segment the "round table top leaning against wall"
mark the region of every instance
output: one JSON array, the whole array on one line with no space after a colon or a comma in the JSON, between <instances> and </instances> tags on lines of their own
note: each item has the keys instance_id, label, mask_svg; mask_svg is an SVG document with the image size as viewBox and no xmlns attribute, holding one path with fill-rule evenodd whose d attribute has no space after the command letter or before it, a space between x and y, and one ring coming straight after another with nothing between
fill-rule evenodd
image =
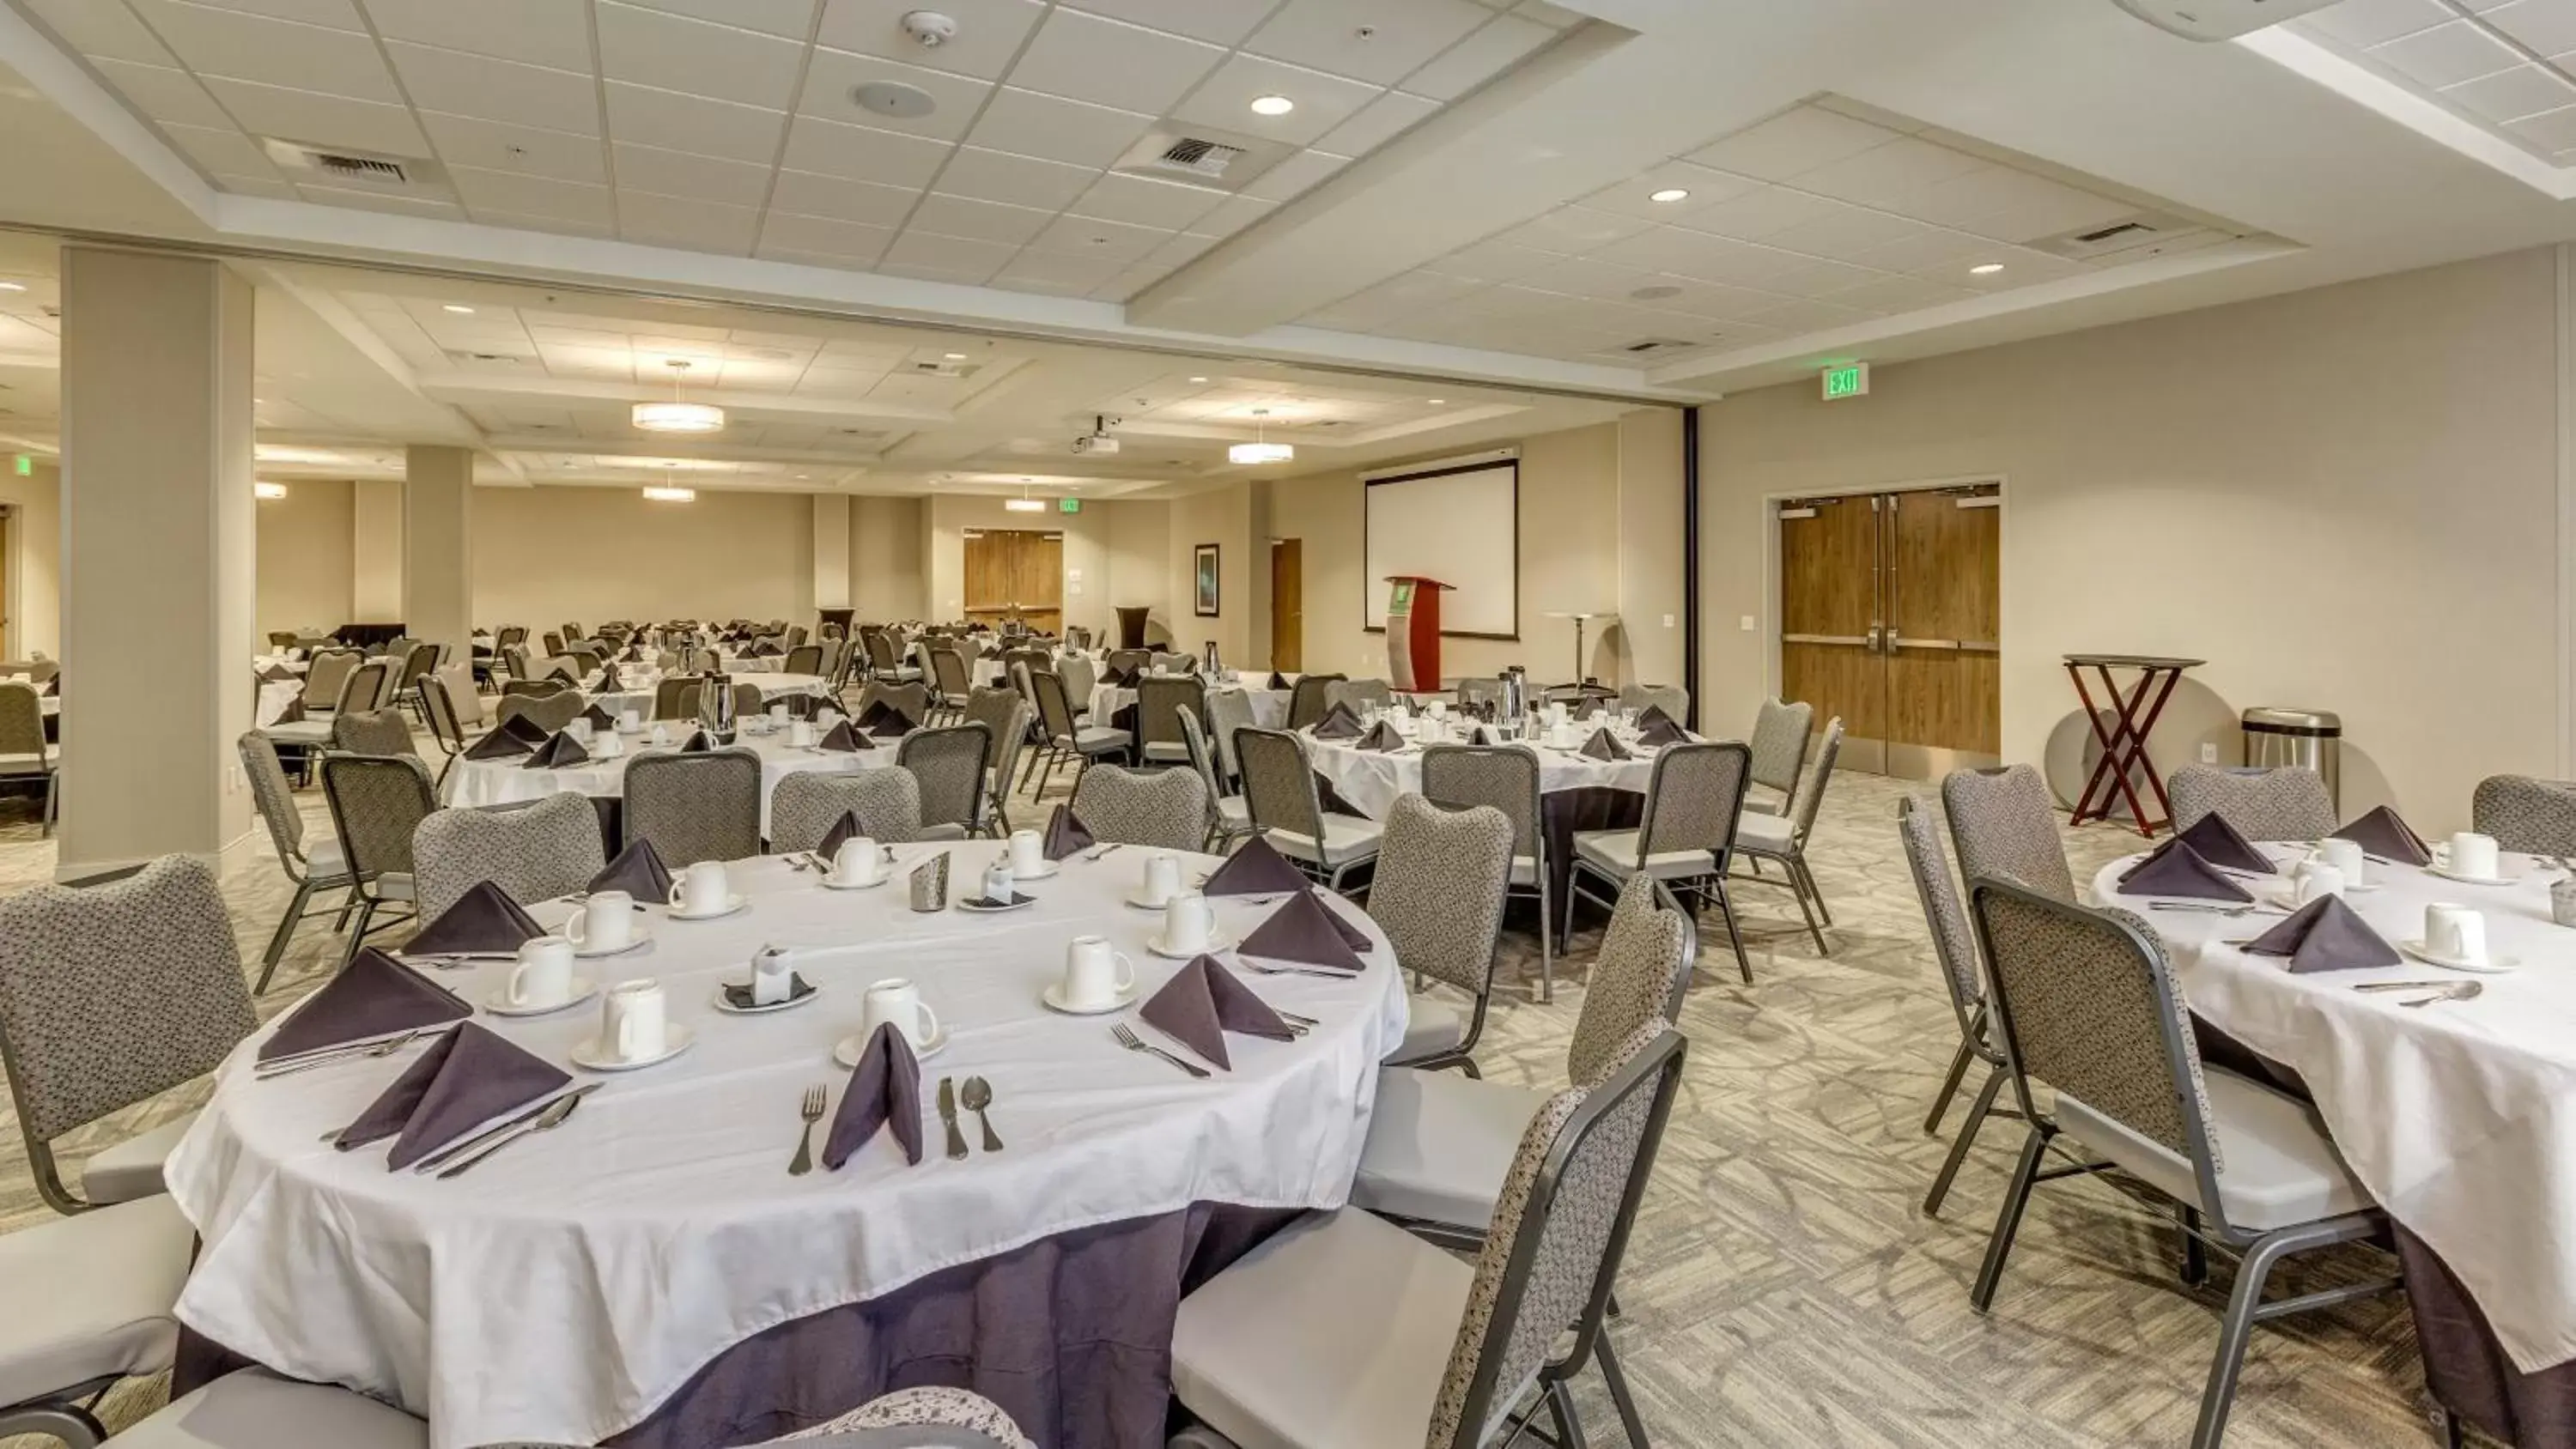
<instances>
[{"instance_id":1,"label":"round table top leaning against wall","mask_svg":"<svg viewBox=\"0 0 2576 1449\"><path fill-rule=\"evenodd\" d=\"M169 1163L172 1193L205 1242L177 1315L204 1336L291 1376L355 1386L429 1418L434 1449L510 1441L594 1443L632 1427L723 1351L775 1324L888 1293L938 1270L1076 1230L1214 1203L1324 1210L1343 1204L1366 1136L1380 1060L1403 1039L1407 999L1384 936L1355 906L1327 902L1374 941L1364 972L1346 979L1236 972L1267 1001L1321 1023L1292 1043L1228 1035L1234 1069L1201 1081L1112 1040L1114 1017L1059 1015L1039 1003L1076 935L1103 934L1134 962L1142 998L1181 968L1146 951L1161 917L1122 904L1138 883L1139 852L1068 862L1059 876L1024 886L1039 904L1006 916L911 912L900 873L948 846L901 845L894 881L881 889L833 892L774 857L734 865L748 910L719 920L680 923L653 909L646 946L581 966L606 983L655 976L695 1045L666 1064L625 1075L574 1074L599 1088L564 1125L450 1181L385 1169L383 1145L343 1155L321 1140L385 1090L414 1052L259 1083L251 1072L257 1034L217 1074L213 1098ZM833 1063L834 1043L859 1031L866 986L896 974L914 979L949 1036L922 1064L926 1155L915 1167L882 1132L838 1170L789 1175L806 1089L828 1084L834 1111L850 1074ZM815 949L796 969L822 989L811 1005L762 1016L719 1013L712 998L766 944ZM938 1078L990 1080L992 1120L1008 1149L949 1161L934 1110ZM597 1001L550 1016L476 1021L556 1065L598 1029ZM510 963L486 962L436 978L476 1004L503 986ZM1216 904L1220 932L1238 939L1268 908L1226 899ZM993 847L956 846L951 889L972 881ZM549 903L533 911L549 927L573 908ZM1182 856L1184 871L1213 867L1214 857Z\"/></svg>"},{"instance_id":2,"label":"round table top leaning against wall","mask_svg":"<svg viewBox=\"0 0 2576 1449\"><path fill-rule=\"evenodd\" d=\"M624 736L625 750L619 756L562 769L527 769L523 757L483 760L459 757L448 771L443 800L450 806L481 807L539 799L559 793L623 797L625 768L642 753L672 753L696 728L687 721L665 721L672 746L644 746L645 735ZM804 772L848 773L895 766L901 740L876 739L871 750L849 753L790 746L783 731L762 734L738 733L735 746L753 749L762 759L761 830L768 832L770 801L779 783L789 775Z\"/></svg>"},{"instance_id":3,"label":"round table top leaning against wall","mask_svg":"<svg viewBox=\"0 0 2576 1449\"><path fill-rule=\"evenodd\" d=\"M2484 915L2491 959L2519 961L2507 975L2470 975L2409 958L2393 967L2293 974L2280 958L2251 955L2235 944L2259 935L2282 916L2151 910L2149 899L2119 894L2119 877L2139 856L2106 865L2091 884L2095 903L2139 914L2165 942L2192 1011L2216 1028L2302 1074L2339 1152L2383 1208L2435 1250L2473 1296L2510 1356L2527 1373L2576 1358L2576 1236L2565 1227L2576 1210L2576 932L2552 923L2548 886L2566 876L2531 856L2504 857L2513 885L2461 884L2415 867L2370 863L2371 889L2347 894L2347 903L2391 945L2421 938L2428 903L2470 904ZM2411 993L2356 992L2359 983L2400 980L2478 982L2479 998L2416 1008L2399 1004ZM2287 877L2248 885L2263 901L2285 902ZM2304 846L2265 844L2266 855L2285 864L2308 854Z\"/></svg>"}]
</instances>

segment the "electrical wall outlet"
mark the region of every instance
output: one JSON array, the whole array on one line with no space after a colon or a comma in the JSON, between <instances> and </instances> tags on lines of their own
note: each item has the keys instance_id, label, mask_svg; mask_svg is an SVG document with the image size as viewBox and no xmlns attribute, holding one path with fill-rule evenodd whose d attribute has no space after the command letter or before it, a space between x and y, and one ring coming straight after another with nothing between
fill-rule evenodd
<instances>
[{"instance_id":1,"label":"electrical wall outlet","mask_svg":"<svg viewBox=\"0 0 2576 1449\"><path fill-rule=\"evenodd\" d=\"M1754 632L1757 627L1756 616L1748 615L1740 617L1739 627L1741 632Z\"/></svg>"},{"instance_id":2,"label":"electrical wall outlet","mask_svg":"<svg viewBox=\"0 0 2576 1449\"><path fill-rule=\"evenodd\" d=\"M1675 628L1676 623L1676 615L1669 613L1662 615L1662 626L1667 629Z\"/></svg>"},{"instance_id":3,"label":"electrical wall outlet","mask_svg":"<svg viewBox=\"0 0 2576 1449\"><path fill-rule=\"evenodd\" d=\"M2200 762L2205 765L2214 765L2218 763L2218 754L2217 745L2213 742L2203 742L2200 747Z\"/></svg>"}]
</instances>

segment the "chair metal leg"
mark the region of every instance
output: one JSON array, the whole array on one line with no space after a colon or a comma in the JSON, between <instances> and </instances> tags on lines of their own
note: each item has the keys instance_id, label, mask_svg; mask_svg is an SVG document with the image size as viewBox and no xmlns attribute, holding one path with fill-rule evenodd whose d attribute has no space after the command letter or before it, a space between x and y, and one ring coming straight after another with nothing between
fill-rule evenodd
<instances>
[{"instance_id":1,"label":"chair metal leg","mask_svg":"<svg viewBox=\"0 0 2576 1449\"><path fill-rule=\"evenodd\" d=\"M1602 1374L1629 1443L1633 1449L1646 1449L1649 1442L1637 1410L1624 1373L1619 1364L1609 1335L1605 1330L1598 1339L1597 1354Z\"/></svg>"},{"instance_id":2,"label":"chair metal leg","mask_svg":"<svg viewBox=\"0 0 2576 1449\"><path fill-rule=\"evenodd\" d=\"M1550 897L1545 862L1543 858L1536 873L1541 920L1540 942L1542 953L1542 970L1538 1001L1543 1004L1552 1003L1553 997L1552 973L1555 950Z\"/></svg>"},{"instance_id":3,"label":"chair metal leg","mask_svg":"<svg viewBox=\"0 0 2576 1449\"><path fill-rule=\"evenodd\" d=\"M2184 1258L2180 1279L2186 1286L2197 1287L2205 1284L2208 1278L2208 1265L2206 1248L2198 1234L2201 1224L2201 1215L2195 1207L2183 1206L2179 1212L2184 1242Z\"/></svg>"},{"instance_id":4,"label":"chair metal leg","mask_svg":"<svg viewBox=\"0 0 2576 1449\"><path fill-rule=\"evenodd\" d=\"M1928 1136L1937 1135L1943 1116L1961 1084L1974 1054L1968 1042L1963 1038L1924 1125L1924 1133Z\"/></svg>"},{"instance_id":5,"label":"chair metal leg","mask_svg":"<svg viewBox=\"0 0 2576 1449\"><path fill-rule=\"evenodd\" d=\"M1830 948L1825 939L1810 898L1810 885L1800 865L1794 858L1785 864L1792 892L1820 955L1830 955Z\"/></svg>"},{"instance_id":6,"label":"chair metal leg","mask_svg":"<svg viewBox=\"0 0 2576 1449\"><path fill-rule=\"evenodd\" d=\"M1569 1386L1563 1380L1551 1379L1546 1384L1545 1392L1556 1431L1558 1449L1584 1449L1585 1443Z\"/></svg>"},{"instance_id":7,"label":"chair metal leg","mask_svg":"<svg viewBox=\"0 0 2576 1449\"><path fill-rule=\"evenodd\" d=\"M1796 871L1804 881L1808 893L1814 901L1817 910L1826 925L1830 926L1834 924L1830 909L1813 875L1811 867L1806 863L1802 853L1794 861Z\"/></svg>"},{"instance_id":8,"label":"chair metal leg","mask_svg":"<svg viewBox=\"0 0 2576 1449\"><path fill-rule=\"evenodd\" d=\"M2191 1449L2215 1449L2221 1440L2267 1277L2279 1259L2291 1250L2297 1238L2287 1233L2271 1235L2257 1241L2241 1260L2228 1308L2222 1320L2220 1335L2194 1433Z\"/></svg>"},{"instance_id":9,"label":"chair metal leg","mask_svg":"<svg viewBox=\"0 0 2576 1449\"><path fill-rule=\"evenodd\" d=\"M1936 1217L1962 1163L1974 1141L2008 1074L2003 1068L1994 1068L1972 1103L1961 1129L1932 1185L1923 1206L1926 1217Z\"/></svg>"},{"instance_id":10,"label":"chair metal leg","mask_svg":"<svg viewBox=\"0 0 2576 1449\"><path fill-rule=\"evenodd\" d=\"M267 990L292 936L305 917L307 907L315 889L311 879L298 882L298 888L278 926L265 953L262 973L254 990L254 995L263 994Z\"/></svg>"},{"instance_id":11,"label":"chair metal leg","mask_svg":"<svg viewBox=\"0 0 2576 1449\"><path fill-rule=\"evenodd\" d=\"M1987 1313L2029 1197L2052 1129L2035 1122L2031 1126L2000 1210L1987 1252L1971 1294L1972 1307L1979 1313Z\"/></svg>"},{"instance_id":12,"label":"chair metal leg","mask_svg":"<svg viewBox=\"0 0 2576 1449\"><path fill-rule=\"evenodd\" d=\"M352 961L365 942L377 904L372 898L356 897L352 892L358 909L354 930L350 933L348 945L341 964L343 970Z\"/></svg>"},{"instance_id":13,"label":"chair metal leg","mask_svg":"<svg viewBox=\"0 0 2576 1449\"><path fill-rule=\"evenodd\" d=\"M1737 921L1732 909L1731 900L1721 880L1713 880L1704 893L1717 905L1729 935L1744 984L1751 985L1754 979Z\"/></svg>"}]
</instances>

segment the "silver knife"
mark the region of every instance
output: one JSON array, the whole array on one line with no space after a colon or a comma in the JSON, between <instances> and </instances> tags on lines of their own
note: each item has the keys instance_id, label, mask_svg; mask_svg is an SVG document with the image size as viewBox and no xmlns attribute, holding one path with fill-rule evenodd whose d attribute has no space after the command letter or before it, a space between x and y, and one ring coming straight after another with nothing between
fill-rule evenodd
<instances>
[{"instance_id":1,"label":"silver knife","mask_svg":"<svg viewBox=\"0 0 2576 1449\"><path fill-rule=\"evenodd\" d=\"M413 1172L425 1174L436 1170L461 1155L492 1142L503 1135L538 1118L564 1098L559 1096L540 1102L478 1134L450 1145L413 1164ZM599 1083L590 1083L577 1088L567 1095L578 1098L597 1090Z\"/></svg>"},{"instance_id":2,"label":"silver knife","mask_svg":"<svg viewBox=\"0 0 2576 1449\"><path fill-rule=\"evenodd\" d=\"M968 1145L959 1124L953 1078L943 1076L938 1091L938 1107L946 1129L947 1141L947 1156L954 1160L963 1160L969 1156Z\"/></svg>"}]
</instances>

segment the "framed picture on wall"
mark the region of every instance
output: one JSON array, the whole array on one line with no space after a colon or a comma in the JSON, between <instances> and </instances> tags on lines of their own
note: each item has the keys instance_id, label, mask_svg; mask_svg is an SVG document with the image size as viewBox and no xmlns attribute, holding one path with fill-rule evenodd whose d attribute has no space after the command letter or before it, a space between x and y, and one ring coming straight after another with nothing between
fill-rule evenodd
<instances>
[{"instance_id":1,"label":"framed picture on wall","mask_svg":"<svg viewBox=\"0 0 2576 1449\"><path fill-rule=\"evenodd\" d=\"M1219 613L1220 581L1219 564L1219 546L1214 543L1204 543L1194 547L1194 614L1199 617L1217 617Z\"/></svg>"}]
</instances>

